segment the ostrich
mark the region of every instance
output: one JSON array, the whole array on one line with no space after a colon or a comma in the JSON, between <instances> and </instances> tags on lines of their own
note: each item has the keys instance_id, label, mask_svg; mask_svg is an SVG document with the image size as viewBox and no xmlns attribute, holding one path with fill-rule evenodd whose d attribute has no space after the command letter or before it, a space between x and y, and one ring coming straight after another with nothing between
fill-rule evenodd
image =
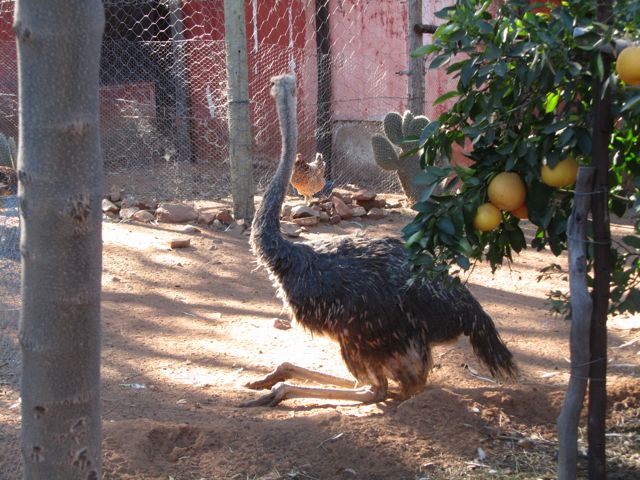
<instances>
[{"instance_id":1,"label":"ostrich","mask_svg":"<svg viewBox=\"0 0 640 480\"><path fill-rule=\"evenodd\" d=\"M296 154L297 133L295 76L283 75L272 78L271 94L275 98L282 138L282 152L277 170L254 217L250 241L253 252L259 263L267 269L279 295L298 323L311 333L326 335L339 343L343 360L356 381L309 370L289 363L283 363L263 379L246 384L251 389L271 389L270 393L243 404L243 406L274 406L288 398L317 398L346 400L372 403L387 399L389 379L397 381L405 397L411 396L424 388L432 362L431 350L434 345L454 341L462 334L469 336L475 354L488 368L492 375L513 380L518 372L510 352L502 341L492 321L466 287L446 285L430 279L422 279L411 283L408 259L401 241L395 238L366 239L361 236L345 236L334 240L303 243L289 242L280 232L279 214L291 176ZM309 387L284 383L291 378L304 379L340 388Z\"/></svg>"}]
</instances>

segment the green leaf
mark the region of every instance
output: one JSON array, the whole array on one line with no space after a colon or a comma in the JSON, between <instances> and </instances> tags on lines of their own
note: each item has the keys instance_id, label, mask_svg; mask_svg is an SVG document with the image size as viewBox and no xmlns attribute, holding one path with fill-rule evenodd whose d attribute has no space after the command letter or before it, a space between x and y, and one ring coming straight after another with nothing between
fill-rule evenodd
<instances>
[{"instance_id":1,"label":"green leaf","mask_svg":"<svg viewBox=\"0 0 640 480\"><path fill-rule=\"evenodd\" d=\"M554 123L542 129L542 133L547 134L555 133L564 128L566 128L569 122L568 120L564 120L556 123Z\"/></svg>"},{"instance_id":2,"label":"green leaf","mask_svg":"<svg viewBox=\"0 0 640 480\"><path fill-rule=\"evenodd\" d=\"M545 113L549 113L554 112L556 108L560 99L560 92L551 92L547 94L545 104Z\"/></svg>"},{"instance_id":3,"label":"green leaf","mask_svg":"<svg viewBox=\"0 0 640 480\"><path fill-rule=\"evenodd\" d=\"M444 232L449 235L455 235L455 227L453 223L450 218L446 217L442 216L444 217L439 218L437 222L437 225L438 229Z\"/></svg>"},{"instance_id":4,"label":"green leaf","mask_svg":"<svg viewBox=\"0 0 640 480\"><path fill-rule=\"evenodd\" d=\"M424 236L424 232L423 230L419 230L413 234L407 239L406 244L407 246L411 246L412 244L417 242L421 240Z\"/></svg>"},{"instance_id":5,"label":"green leaf","mask_svg":"<svg viewBox=\"0 0 640 480\"><path fill-rule=\"evenodd\" d=\"M509 242L514 251L518 252L518 253L526 247L526 240L523 231L517 227L513 230L508 231Z\"/></svg>"},{"instance_id":6,"label":"green leaf","mask_svg":"<svg viewBox=\"0 0 640 480\"><path fill-rule=\"evenodd\" d=\"M535 43L531 42L523 42L516 44L516 46L509 51L509 56L514 57L522 57L526 53L535 48Z\"/></svg>"},{"instance_id":7,"label":"green leaf","mask_svg":"<svg viewBox=\"0 0 640 480\"><path fill-rule=\"evenodd\" d=\"M455 12L456 7L452 6L448 6L434 13L434 16L441 19L448 20Z\"/></svg>"},{"instance_id":8,"label":"green leaf","mask_svg":"<svg viewBox=\"0 0 640 480\"><path fill-rule=\"evenodd\" d=\"M440 47L434 44L426 44L428 45L423 45L419 47L410 53L411 58L416 58L426 56L431 54L441 49Z\"/></svg>"},{"instance_id":9,"label":"green leaf","mask_svg":"<svg viewBox=\"0 0 640 480\"><path fill-rule=\"evenodd\" d=\"M621 110L621 112L623 112L631 110L635 108L636 106L640 105L640 94L633 97L626 102L625 103Z\"/></svg>"},{"instance_id":10,"label":"green leaf","mask_svg":"<svg viewBox=\"0 0 640 480\"><path fill-rule=\"evenodd\" d=\"M446 53L437 56L433 59L429 66L429 69L435 69L441 66L450 61L451 57L451 54Z\"/></svg>"},{"instance_id":11,"label":"green leaf","mask_svg":"<svg viewBox=\"0 0 640 480\"><path fill-rule=\"evenodd\" d=\"M640 311L640 290L634 287L630 289L624 301L621 303L620 308L623 311L637 312Z\"/></svg>"},{"instance_id":12,"label":"green leaf","mask_svg":"<svg viewBox=\"0 0 640 480\"><path fill-rule=\"evenodd\" d=\"M419 143L420 147L423 147L429 138L440 128L441 124L439 120L435 120L425 127L421 134L419 139Z\"/></svg>"},{"instance_id":13,"label":"green leaf","mask_svg":"<svg viewBox=\"0 0 640 480\"><path fill-rule=\"evenodd\" d=\"M456 90L452 90L438 97L433 103L434 106L444 102L450 99L460 95L460 93Z\"/></svg>"},{"instance_id":14,"label":"green leaf","mask_svg":"<svg viewBox=\"0 0 640 480\"><path fill-rule=\"evenodd\" d=\"M550 206L555 189L544 184L538 181L533 181L529 187L527 198L527 205L530 221L534 224L544 229L548 227L555 210Z\"/></svg>"},{"instance_id":15,"label":"green leaf","mask_svg":"<svg viewBox=\"0 0 640 480\"><path fill-rule=\"evenodd\" d=\"M461 70L460 81L462 87L466 89L470 84L471 79L476 72L475 63L472 61L468 61L463 66Z\"/></svg>"},{"instance_id":16,"label":"green leaf","mask_svg":"<svg viewBox=\"0 0 640 480\"><path fill-rule=\"evenodd\" d=\"M482 56L485 60L492 61L498 59L502 53L501 49L495 45L490 43L485 48L484 52Z\"/></svg>"},{"instance_id":17,"label":"green leaf","mask_svg":"<svg viewBox=\"0 0 640 480\"><path fill-rule=\"evenodd\" d=\"M601 53L597 53L596 56L596 65L598 76L598 78L602 80L604 77L604 67Z\"/></svg>"},{"instance_id":18,"label":"green leaf","mask_svg":"<svg viewBox=\"0 0 640 480\"><path fill-rule=\"evenodd\" d=\"M471 265L468 257L463 255L458 255L455 260L458 265L465 271L469 269Z\"/></svg>"},{"instance_id":19,"label":"green leaf","mask_svg":"<svg viewBox=\"0 0 640 480\"><path fill-rule=\"evenodd\" d=\"M591 134L587 130L583 128L576 129L577 144L580 150L583 155L591 155L592 143Z\"/></svg>"},{"instance_id":20,"label":"green leaf","mask_svg":"<svg viewBox=\"0 0 640 480\"><path fill-rule=\"evenodd\" d=\"M505 77L505 76L507 72L507 65L506 63L501 61L497 63L495 68L495 72L498 77Z\"/></svg>"},{"instance_id":21,"label":"green leaf","mask_svg":"<svg viewBox=\"0 0 640 480\"><path fill-rule=\"evenodd\" d=\"M492 33L494 29L492 25L486 21L482 20L479 20L476 25L477 25L478 31L482 34L488 34Z\"/></svg>"},{"instance_id":22,"label":"green leaf","mask_svg":"<svg viewBox=\"0 0 640 480\"><path fill-rule=\"evenodd\" d=\"M640 237L636 236L629 235L622 238L622 242L631 247L635 249L639 249L640 251Z\"/></svg>"}]
</instances>

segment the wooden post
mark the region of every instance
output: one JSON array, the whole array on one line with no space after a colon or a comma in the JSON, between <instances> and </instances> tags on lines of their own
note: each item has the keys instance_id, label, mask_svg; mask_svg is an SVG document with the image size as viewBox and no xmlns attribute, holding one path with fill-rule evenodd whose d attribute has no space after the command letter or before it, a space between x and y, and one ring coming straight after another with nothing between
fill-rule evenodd
<instances>
[{"instance_id":1,"label":"wooden post","mask_svg":"<svg viewBox=\"0 0 640 480\"><path fill-rule=\"evenodd\" d=\"M571 333L570 338L571 374L562 410L558 419L559 452L558 461L558 480L572 480L576 478L577 466L577 434L581 411L586 391L590 365L590 335L592 308L592 300L589 293L587 271L586 226L590 205L594 171L593 167L580 167L576 183L573 210L568 222L568 247L571 303Z\"/></svg>"},{"instance_id":2,"label":"wooden post","mask_svg":"<svg viewBox=\"0 0 640 480\"><path fill-rule=\"evenodd\" d=\"M423 4L422 0L407 0L408 17L407 38L408 78L408 108L415 116L424 114L425 102L425 76L424 61L423 57L413 58L408 54L424 44L422 34L414 27L417 25L422 25L422 10Z\"/></svg>"},{"instance_id":3,"label":"wooden post","mask_svg":"<svg viewBox=\"0 0 640 480\"><path fill-rule=\"evenodd\" d=\"M174 126L175 130L177 147L179 158L183 161L190 161L192 156L189 113L189 100L187 87L188 83L188 69L185 62L185 53L186 47L185 43L182 4L182 0L169 0L168 4L171 28L172 48L174 62L172 70L172 74L175 97L175 122Z\"/></svg>"},{"instance_id":4,"label":"wooden post","mask_svg":"<svg viewBox=\"0 0 640 480\"><path fill-rule=\"evenodd\" d=\"M329 12L328 8L329 0L315 0L316 11L315 15L316 27L317 65L317 103L316 126L316 151L322 153L325 163L325 175L327 179L332 178L332 123L331 114L332 96L330 36Z\"/></svg>"},{"instance_id":5,"label":"wooden post","mask_svg":"<svg viewBox=\"0 0 640 480\"><path fill-rule=\"evenodd\" d=\"M594 122L592 137L592 156L595 169L594 192L591 205L594 237L594 266L593 311L591 327L591 355L589 391L588 450L588 471L590 480L606 480L605 428L606 410L607 342L606 324L609 302L609 294L612 265L610 250L611 244L608 205L609 140L613 127L611 89L607 88L603 93L603 84L610 77L611 57L601 53L604 73L602 81L595 75L593 94ZM597 17L600 22L609 24L612 13L611 0L602 0L598 2Z\"/></svg>"},{"instance_id":6,"label":"wooden post","mask_svg":"<svg viewBox=\"0 0 640 480\"><path fill-rule=\"evenodd\" d=\"M232 0L224 0L225 30L227 68L228 88L228 101L229 149L234 217L238 219L244 219L251 220L254 214L254 202L253 195L254 191L252 165L252 139L249 112L247 43L244 5L244 1Z\"/></svg>"}]
</instances>

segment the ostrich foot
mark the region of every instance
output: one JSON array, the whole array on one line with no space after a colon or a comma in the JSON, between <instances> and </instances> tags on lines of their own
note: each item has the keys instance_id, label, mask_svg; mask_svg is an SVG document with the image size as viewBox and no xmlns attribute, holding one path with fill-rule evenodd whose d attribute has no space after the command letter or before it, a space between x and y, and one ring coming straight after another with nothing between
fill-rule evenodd
<instances>
[{"instance_id":1,"label":"ostrich foot","mask_svg":"<svg viewBox=\"0 0 640 480\"><path fill-rule=\"evenodd\" d=\"M356 384L355 380L350 380L318 372L294 365L288 362L281 364L271 373L259 380L247 383L245 387L255 390L268 389L281 382L294 378L310 381L318 383L338 386L346 388L353 388Z\"/></svg>"},{"instance_id":2,"label":"ostrich foot","mask_svg":"<svg viewBox=\"0 0 640 480\"><path fill-rule=\"evenodd\" d=\"M371 388L367 387L356 389L337 389L304 387L281 382L273 386L270 393L253 400L242 403L240 407L248 407L267 406L272 407L277 405L286 399L299 398L312 398L334 400L344 400L355 401L365 403L372 403L382 401L386 398L387 394L386 388Z\"/></svg>"}]
</instances>

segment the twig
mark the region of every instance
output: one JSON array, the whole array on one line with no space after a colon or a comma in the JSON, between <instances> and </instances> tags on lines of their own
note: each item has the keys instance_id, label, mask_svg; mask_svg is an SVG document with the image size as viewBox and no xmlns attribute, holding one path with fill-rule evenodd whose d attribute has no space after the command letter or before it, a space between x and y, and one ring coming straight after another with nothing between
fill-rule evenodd
<instances>
[{"instance_id":1,"label":"twig","mask_svg":"<svg viewBox=\"0 0 640 480\"><path fill-rule=\"evenodd\" d=\"M336 441L344 435L344 432L341 432L337 434L322 441L318 446L318 448L322 448L325 443Z\"/></svg>"}]
</instances>

